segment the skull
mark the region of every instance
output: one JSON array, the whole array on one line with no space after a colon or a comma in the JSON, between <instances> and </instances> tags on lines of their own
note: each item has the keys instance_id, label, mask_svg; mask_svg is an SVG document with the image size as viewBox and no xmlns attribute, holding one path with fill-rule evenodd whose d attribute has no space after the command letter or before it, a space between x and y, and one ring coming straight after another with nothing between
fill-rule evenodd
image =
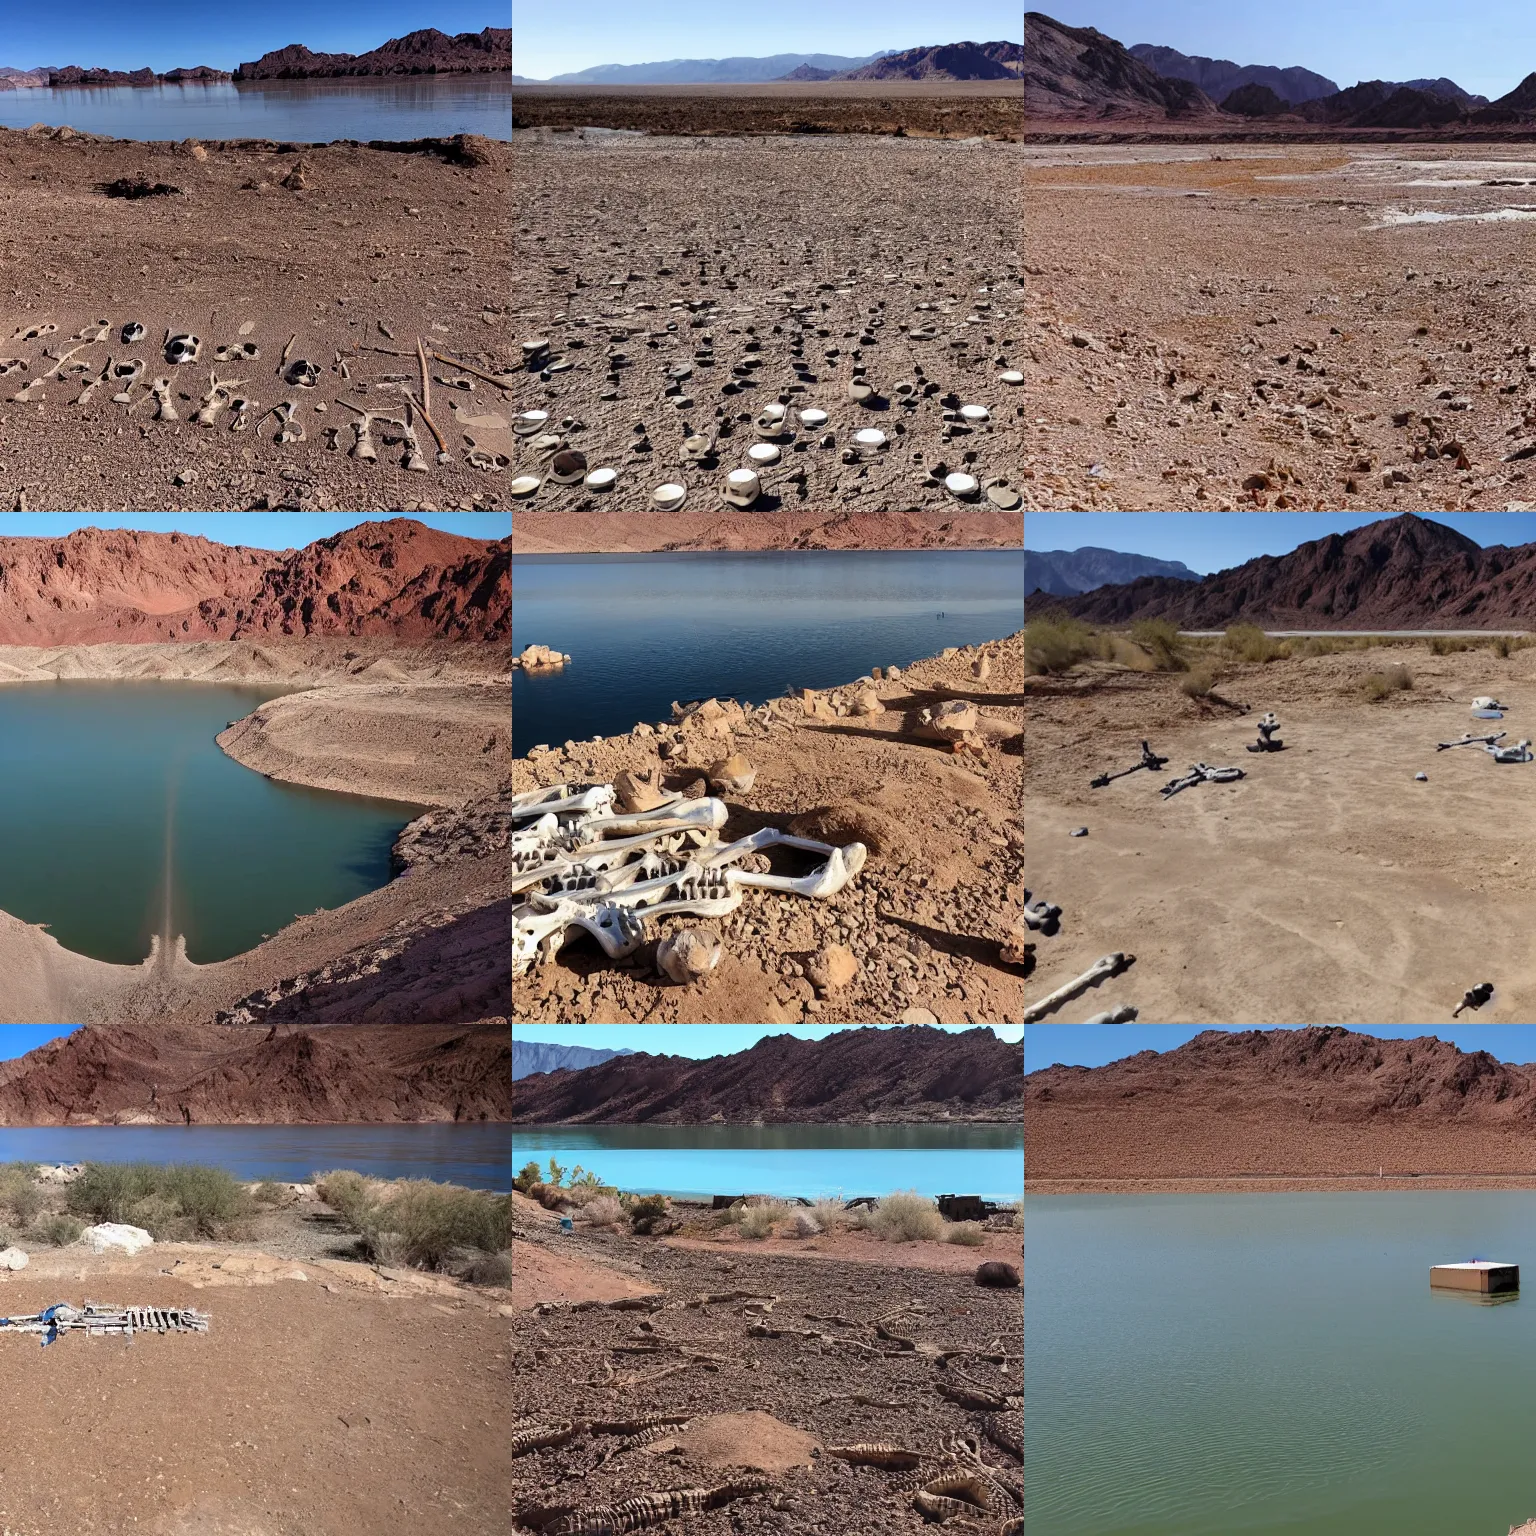
<instances>
[{"instance_id":1,"label":"skull","mask_svg":"<svg viewBox=\"0 0 1536 1536\"><path fill-rule=\"evenodd\" d=\"M173 364L189 363L196 360L200 350L200 339L193 335L180 333L171 337L166 343L165 352L166 362Z\"/></svg>"},{"instance_id":2,"label":"skull","mask_svg":"<svg viewBox=\"0 0 1536 1536\"><path fill-rule=\"evenodd\" d=\"M296 359L288 364L283 376L286 382L302 387L313 388L318 380L320 369L318 365L305 359Z\"/></svg>"},{"instance_id":3,"label":"skull","mask_svg":"<svg viewBox=\"0 0 1536 1536\"><path fill-rule=\"evenodd\" d=\"M143 339L146 333L146 327L140 322L128 322L123 325L121 332L121 339L124 344L133 344Z\"/></svg>"}]
</instances>

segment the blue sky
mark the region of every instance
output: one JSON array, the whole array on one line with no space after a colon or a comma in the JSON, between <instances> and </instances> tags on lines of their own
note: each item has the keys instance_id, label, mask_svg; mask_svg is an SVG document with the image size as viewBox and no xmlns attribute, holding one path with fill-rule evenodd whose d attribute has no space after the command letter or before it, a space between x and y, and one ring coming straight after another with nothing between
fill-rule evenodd
<instances>
[{"instance_id":1,"label":"blue sky","mask_svg":"<svg viewBox=\"0 0 1536 1536\"><path fill-rule=\"evenodd\" d=\"M1025 1071L1031 1072L1053 1064L1097 1066L1149 1049L1161 1052L1175 1049L1203 1032L1204 1027L1149 1025L1030 1025L1025 1037ZM1382 1038L1406 1039L1432 1035L1467 1052L1482 1050L1501 1060L1514 1063L1536 1062L1536 1025L1482 1025L1446 1024L1433 1026L1361 1026L1358 1032Z\"/></svg>"},{"instance_id":2,"label":"blue sky","mask_svg":"<svg viewBox=\"0 0 1536 1536\"><path fill-rule=\"evenodd\" d=\"M514 10L514 71L535 80L609 63L632 64L683 58L758 57L793 52L863 57L877 52L961 41L1021 40L1023 7L1014 0L976 0L963 7L947 7L928 0L777 0L768 5L742 0L678 0L637 4L632 0L587 0L578 8L571 4L530 4Z\"/></svg>"},{"instance_id":3,"label":"blue sky","mask_svg":"<svg viewBox=\"0 0 1536 1536\"><path fill-rule=\"evenodd\" d=\"M316 52L363 53L407 32L433 26L449 34L511 25L509 0L372 0L368 6L237 5L195 0L74 0L62 5L37 4L32 0L0 0L0 64L18 68L75 64L129 70L147 65L161 73L175 67L205 65L226 70L292 43L301 43Z\"/></svg>"},{"instance_id":4,"label":"blue sky","mask_svg":"<svg viewBox=\"0 0 1536 1536\"><path fill-rule=\"evenodd\" d=\"M1452 78L1465 89L1495 98L1513 89L1536 65L1536 9L1526 0L1472 0L1449 11L1439 0L1272 0L1232 4L1231 0L1052 0L1031 6L1072 26L1091 26L1129 47L1141 41L1173 47L1187 54L1229 59L1240 64L1300 65L1327 76L1345 89L1363 79Z\"/></svg>"},{"instance_id":5,"label":"blue sky","mask_svg":"<svg viewBox=\"0 0 1536 1536\"><path fill-rule=\"evenodd\" d=\"M201 535L219 543L273 550L298 548L371 519L355 513L185 513L147 514L4 513L0 515L0 535L57 538L83 527L116 528ZM476 513L410 514L414 519L436 529L469 537L493 539L510 535L510 513Z\"/></svg>"},{"instance_id":6,"label":"blue sky","mask_svg":"<svg viewBox=\"0 0 1536 1536\"><path fill-rule=\"evenodd\" d=\"M801 1025L779 1026L742 1024L738 1025L514 1025L514 1038L558 1045L577 1045L600 1049L625 1049L698 1058L747 1050L764 1036L789 1033L804 1039L819 1039L839 1029L833 1025ZM1023 1032L1023 1025L1000 1025L993 1028L1001 1038L1017 1041ZM955 1033L972 1026L937 1026Z\"/></svg>"},{"instance_id":7,"label":"blue sky","mask_svg":"<svg viewBox=\"0 0 1536 1536\"><path fill-rule=\"evenodd\" d=\"M1200 574L1231 568L1258 556L1287 554L1303 543L1382 520L1383 514L1253 513L1030 513L1025 520L1025 548L1031 550L1072 550L1088 545L1181 562ZM1483 545L1514 545L1536 541L1536 514L1484 513L1433 513L1429 520L1448 526Z\"/></svg>"},{"instance_id":8,"label":"blue sky","mask_svg":"<svg viewBox=\"0 0 1536 1536\"><path fill-rule=\"evenodd\" d=\"M53 1039L67 1035L80 1026L12 1025L0 1025L0 1060L10 1059L24 1054Z\"/></svg>"}]
</instances>

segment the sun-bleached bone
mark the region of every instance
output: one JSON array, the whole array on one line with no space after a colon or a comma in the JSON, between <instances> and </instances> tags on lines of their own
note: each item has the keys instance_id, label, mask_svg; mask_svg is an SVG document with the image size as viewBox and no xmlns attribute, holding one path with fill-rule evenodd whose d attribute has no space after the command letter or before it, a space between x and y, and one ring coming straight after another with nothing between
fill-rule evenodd
<instances>
[{"instance_id":1,"label":"sun-bleached bone","mask_svg":"<svg viewBox=\"0 0 1536 1536\"><path fill-rule=\"evenodd\" d=\"M86 325L74 335L71 339L78 342L93 343L106 341L111 333L111 321L107 319L102 319Z\"/></svg>"},{"instance_id":2,"label":"sun-bleached bone","mask_svg":"<svg viewBox=\"0 0 1536 1536\"><path fill-rule=\"evenodd\" d=\"M26 384L9 398L12 402L29 403L39 397L42 387L46 381L46 376L39 376Z\"/></svg>"},{"instance_id":3,"label":"sun-bleached bone","mask_svg":"<svg viewBox=\"0 0 1536 1536\"><path fill-rule=\"evenodd\" d=\"M113 362L110 356L104 364L101 371L96 377L85 384L80 393L75 399L74 404L87 404L99 387L110 379Z\"/></svg>"},{"instance_id":4,"label":"sun-bleached bone","mask_svg":"<svg viewBox=\"0 0 1536 1536\"><path fill-rule=\"evenodd\" d=\"M214 427L218 415L229 405L234 387L247 382L242 379L219 379L215 370L209 370L210 388L202 397L199 410L195 413L194 420L198 426Z\"/></svg>"},{"instance_id":5,"label":"sun-bleached bone","mask_svg":"<svg viewBox=\"0 0 1536 1536\"><path fill-rule=\"evenodd\" d=\"M253 419L252 414L260 403L257 399L236 398L230 403L233 413L228 430L242 432L248 429Z\"/></svg>"},{"instance_id":6,"label":"sun-bleached bone","mask_svg":"<svg viewBox=\"0 0 1536 1536\"><path fill-rule=\"evenodd\" d=\"M180 416L172 398L170 379L162 377L154 380L151 386L151 392L156 402L156 408L153 419L167 421L178 421Z\"/></svg>"},{"instance_id":7,"label":"sun-bleached bone","mask_svg":"<svg viewBox=\"0 0 1536 1536\"><path fill-rule=\"evenodd\" d=\"M280 445L286 444L290 442L306 440L307 434L303 426L297 419L298 402L294 400L280 402L269 409L267 415L277 414L279 425L274 441Z\"/></svg>"},{"instance_id":8,"label":"sun-bleached bone","mask_svg":"<svg viewBox=\"0 0 1536 1536\"><path fill-rule=\"evenodd\" d=\"M1062 1003L1075 996L1099 979L1117 975L1134 963L1135 957L1118 951L1103 957L1086 971L1041 999L1023 1012L1022 1021L1027 1024L1037 1021Z\"/></svg>"},{"instance_id":9,"label":"sun-bleached bone","mask_svg":"<svg viewBox=\"0 0 1536 1536\"><path fill-rule=\"evenodd\" d=\"M113 398L114 403L131 404L132 390L145 373L146 365L142 359L132 359L127 362L116 364L112 371L112 380L122 381L122 389Z\"/></svg>"},{"instance_id":10,"label":"sun-bleached bone","mask_svg":"<svg viewBox=\"0 0 1536 1536\"><path fill-rule=\"evenodd\" d=\"M49 322L46 322L31 326L23 325L12 334L11 340L30 341L55 333L58 328L56 324Z\"/></svg>"}]
</instances>

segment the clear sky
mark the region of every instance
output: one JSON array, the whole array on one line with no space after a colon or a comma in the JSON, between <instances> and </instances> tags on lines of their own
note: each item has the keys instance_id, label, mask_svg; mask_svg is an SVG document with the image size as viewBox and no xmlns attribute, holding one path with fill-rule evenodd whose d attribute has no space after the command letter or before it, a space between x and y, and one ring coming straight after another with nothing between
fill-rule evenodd
<instances>
[{"instance_id":1,"label":"clear sky","mask_svg":"<svg viewBox=\"0 0 1536 1536\"><path fill-rule=\"evenodd\" d=\"M806 1039L819 1039L840 1029L834 1025L799 1025L779 1026L742 1024L738 1025L514 1025L513 1038L565 1046L585 1046L596 1049L624 1049L697 1058L733 1053L748 1049L764 1036L788 1033ZM1023 1031L1023 1025L993 1025L994 1032L1004 1039L1017 1042ZM957 1033L973 1026L940 1025L942 1029Z\"/></svg>"},{"instance_id":2,"label":"clear sky","mask_svg":"<svg viewBox=\"0 0 1536 1536\"><path fill-rule=\"evenodd\" d=\"M1301 544L1382 520L1384 514L1274 513L1030 513L1025 520L1025 549L1068 550L1091 546L1179 561L1201 574L1228 569L1256 557L1289 553ZM1482 545L1514 545L1536 541L1536 514L1500 513L1436 513L1427 519L1452 528Z\"/></svg>"},{"instance_id":3,"label":"clear sky","mask_svg":"<svg viewBox=\"0 0 1536 1536\"><path fill-rule=\"evenodd\" d=\"M965 41L1022 40L1022 7L1013 0L975 0L960 8L923 0L777 0L761 5L748 0L641 0L582 0L581 4L525 4L514 8L514 71L535 81L604 64L650 63L683 58L761 57L793 52L862 57L882 51Z\"/></svg>"},{"instance_id":4,"label":"clear sky","mask_svg":"<svg viewBox=\"0 0 1536 1536\"><path fill-rule=\"evenodd\" d=\"M0 513L0 535L57 538L84 527L121 528L154 532L178 532L203 536L220 543L272 550L298 548L371 519L358 513L178 513L152 514ZM510 535L510 513L413 513L410 517L433 528L467 537L497 539Z\"/></svg>"},{"instance_id":5,"label":"clear sky","mask_svg":"<svg viewBox=\"0 0 1536 1536\"><path fill-rule=\"evenodd\" d=\"M203 65L227 70L295 42L318 52L363 53L410 31L433 27L450 34L511 26L509 0L373 0L367 5L245 5L206 0L68 0L62 4L38 4L33 0L0 0L0 65L22 69L73 64L128 70L147 66L161 73L176 67Z\"/></svg>"},{"instance_id":6,"label":"clear sky","mask_svg":"<svg viewBox=\"0 0 1536 1536\"><path fill-rule=\"evenodd\" d=\"M1495 98L1512 90L1536 65L1536 8L1527 0L1467 0L1450 10L1439 0L1287 0L1283 3L1234 3L1230 0L1028 0L1028 6L1072 26L1092 26L1127 46L1143 42L1173 47L1186 54L1228 59L1237 63L1308 67L1346 88L1364 79L1400 80L1449 77L1467 90Z\"/></svg>"},{"instance_id":7,"label":"clear sky","mask_svg":"<svg viewBox=\"0 0 1536 1536\"><path fill-rule=\"evenodd\" d=\"M1097 1066L1149 1049L1162 1052L1174 1049L1203 1032L1203 1027L1151 1025L1029 1025L1025 1037L1025 1071L1032 1072L1053 1064ZM1536 1026L1445 1024L1433 1026L1361 1026L1357 1032L1383 1038L1408 1039L1431 1035L1469 1052L1483 1050L1503 1061L1515 1063L1536 1062Z\"/></svg>"},{"instance_id":8,"label":"clear sky","mask_svg":"<svg viewBox=\"0 0 1536 1536\"><path fill-rule=\"evenodd\" d=\"M24 1054L53 1039L67 1035L80 1026L12 1025L0 1025L0 1060L10 1059Z\"/></svg>"}]
</instances>

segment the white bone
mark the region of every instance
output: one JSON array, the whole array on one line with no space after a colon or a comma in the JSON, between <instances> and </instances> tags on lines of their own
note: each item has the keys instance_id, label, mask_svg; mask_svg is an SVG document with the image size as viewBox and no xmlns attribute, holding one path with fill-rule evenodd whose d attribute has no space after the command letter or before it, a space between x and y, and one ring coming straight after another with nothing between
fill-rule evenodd
<instances>
[{"instance_id":1,"label":"white bone","mask_svg":"<svg viewBox=\"0 0 1536 1536\"><path fill-rule=\"evenodd\" d=\"M1065 984L1024 1010L1021 1020L1026 1024L1036 1022L1062 1003L1075 996L1099 979L1116 975L1133 963L1136 957L1120 952L1116 952L1103 957L1081 975Z\"/></svg>"}]
</instances>

